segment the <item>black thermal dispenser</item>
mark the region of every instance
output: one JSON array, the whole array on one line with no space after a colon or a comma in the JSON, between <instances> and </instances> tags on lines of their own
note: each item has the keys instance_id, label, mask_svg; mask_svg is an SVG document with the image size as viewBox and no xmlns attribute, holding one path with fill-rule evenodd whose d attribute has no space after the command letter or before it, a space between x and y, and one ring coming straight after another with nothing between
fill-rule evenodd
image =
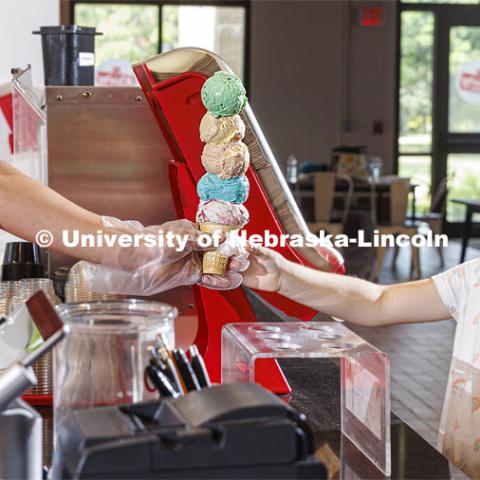
<instances>
[{"instance_id":1,"label":"black thermal dispenser","mask_svg":"<svg viewBox=\"0 0 480 480\"><path fill-rule=\"evenodd\" d=\"M285 404L282 400L255 384L227 384L192 392L178 399L167 398L152 402L122 406L103 407L73 412L62 422L57 441L54 478L121 478L170 479L179 478L327 478L326 468L312 457L313 447L312 435L304 416Z\"/></svg>"}]
</instances>

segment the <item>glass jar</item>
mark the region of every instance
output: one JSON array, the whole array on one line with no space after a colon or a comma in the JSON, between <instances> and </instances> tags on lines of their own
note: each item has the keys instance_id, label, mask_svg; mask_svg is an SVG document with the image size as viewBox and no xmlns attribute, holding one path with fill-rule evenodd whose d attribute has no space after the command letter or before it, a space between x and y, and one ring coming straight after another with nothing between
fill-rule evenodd
<instances>
[{"instance_id":1,"label":"glass jar","mask_svg":"<svg viewBox=\"0 0 480 480\"><path fill-rule=\"evenodd\" d=\"M104 405L132 403L157 398L157 394L147 391L144 382L144 370L149 360L148 347L155 344L157 335L163 333L170 349L174 347L174 321L178 312L175 308L165 304L132 299L126 300L57 305L57 310L66 324L70 325L71 333L54 350L54 395L55 429L57 430L68 411Z\"/></svg>"}]
</instances>

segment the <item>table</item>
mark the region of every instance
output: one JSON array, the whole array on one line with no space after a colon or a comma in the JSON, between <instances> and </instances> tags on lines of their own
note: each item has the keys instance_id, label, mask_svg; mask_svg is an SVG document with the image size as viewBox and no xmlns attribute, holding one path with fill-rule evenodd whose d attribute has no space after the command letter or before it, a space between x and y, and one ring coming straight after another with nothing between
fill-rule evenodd
<instances>
[{"instance_id":1,"label":"table","mask_svg":"<svg viewBox=\"0 0 480 480\"><path fill-rule=\"evenodd\" d=\"M389 204L383 200L388 199L390 189L391 181L380 178L378 182L372 183L361 180L353 180L353 195L358 197L363 196L369 196L373 193L376 198L376 203L374 209L377 211L372 213L378 223L388 223L389 219ZM301 199L312 198L315 196L313 179L306 178L301 180L292 187L295 199L300 206ZM410 183L410 193L411 209L409 219L416 220L416 190L418 184ZM343 194L347 192L348 186L345 181L337 180L335 187L335 194Z\"/></svg>"},{"instance_id":2,"label":"table","mask_svg":"<svg viewBox=\"0 0 480 480\"><path fill-rule=\"evenodd\" d=\"M286 400L293 406L306 415L314 433L315 456L325 462L334 473L331 478L364 480L371 479L386 479L361 452L354 447L340 432L340 401L339 366L334 361L313 359L304 360L290 359L279 361L293 392ZM391 414L392 472L390 479L407 480L432 479L439 480L451 480L451 470L462 478L462 474L432 446L393 413ZM280 321L282 318L263 301L247 290L246 293L259 321ZM292 321L292 318L287 317L282 320Z\"/></svg>"},{"instance_id":3,"label":"table","mask_svg":"<svg viewBox=\"0 0 480 480\"><path fill-rule=\"evenodd\" d=\"M474 213L480 213L480 201L469 199L452 199L451 201L454 203L463 205L466 207L466 211L464 223L464 227L462 239L462 248L461 252L460 263L463 263L465 260L466 252L473 224L472 219Z\"/></svg>"}]
</instances>

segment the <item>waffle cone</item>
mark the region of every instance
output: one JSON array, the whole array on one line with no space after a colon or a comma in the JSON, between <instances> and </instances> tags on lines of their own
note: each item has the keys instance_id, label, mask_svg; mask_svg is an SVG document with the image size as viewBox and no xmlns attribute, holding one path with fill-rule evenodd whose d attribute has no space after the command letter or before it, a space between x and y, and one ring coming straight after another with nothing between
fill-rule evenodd
<instances>
[{"instance_id":1,"label":"waffle cone","mask_svg":"<svg viewBox=\"0 0 480 480\"><path fill-rule=\"evenodd\" d=\"M241 227L239 226L226 225L217 223L209 222L204 223L198 223L198 227L200 231L205 232L203 233L214 234L217 230L223 233L234 232L238 232Z\"/></svg>"},{"instance_id":2,"label":"waffle cone","mask_svg":"<svg viewBox=\"0 0 480 480\"><path fill-rule=\"evenodd\" d=\"M205 252L203 256L203 274L220 275L224 275L226 271L229 258L225 255L219 251L212 251L208 252Z\"/></svg>"}]
</instances>

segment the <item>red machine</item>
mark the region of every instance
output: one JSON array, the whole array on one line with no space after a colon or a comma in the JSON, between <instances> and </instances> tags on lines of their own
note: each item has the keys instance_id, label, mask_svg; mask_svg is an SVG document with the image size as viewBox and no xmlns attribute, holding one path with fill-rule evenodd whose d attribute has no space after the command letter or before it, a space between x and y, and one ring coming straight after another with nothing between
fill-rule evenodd
<instances>
[{"instance_id":1,"label":"red machine","mask_svg":"<svg viewBox=\"0 0 480 480\"><path fill-rule=\"evenodd\" d=\"M178 218L185 218L194 221L199 200L196 190L196 184L205 172L200 160L203 146L199 136L199 124L206 110L201 101L200 91L205 81L214 71L228 68L222 61L210 53L199 49L178 49L158 56L146 62L134 66L134 70L172 154L169 172L171 189ZM248 106L242 116L247 128L245 142L250 149L252 164L246 174L250 183L250 195L244 206L251 212L251 220L245 228L247 235L262 234L267 230L276 235L287 233L284 224L294 222L299 231L306 232L306 227L286 185L278 182L278 174L269 181L260 178L258 171L260 165L278 168L251 110ZM230 291L214 291L194 286L194 296L199 318L197 337L195 343L201 347L213 381L220 382L220 347L221 329L225 323L256 321L256 317L242 288ZM287 258L296 262L343 274L343 261L338 252L328 248L322 248L310 253L310 257L317 255L320 261L316 264L303 258L297 250L289 247L276 249ZM289 387L277 363L273 359L270 363L262 362L257 381L276 393L289 393ZM305 320L312 318L316 312L277 294L258 292L269 303L289 315ZM290 219L280 219L264 186L266 182L282 195L282 204L289 203L293 211Z\"/></svg>"}]
</instances>

